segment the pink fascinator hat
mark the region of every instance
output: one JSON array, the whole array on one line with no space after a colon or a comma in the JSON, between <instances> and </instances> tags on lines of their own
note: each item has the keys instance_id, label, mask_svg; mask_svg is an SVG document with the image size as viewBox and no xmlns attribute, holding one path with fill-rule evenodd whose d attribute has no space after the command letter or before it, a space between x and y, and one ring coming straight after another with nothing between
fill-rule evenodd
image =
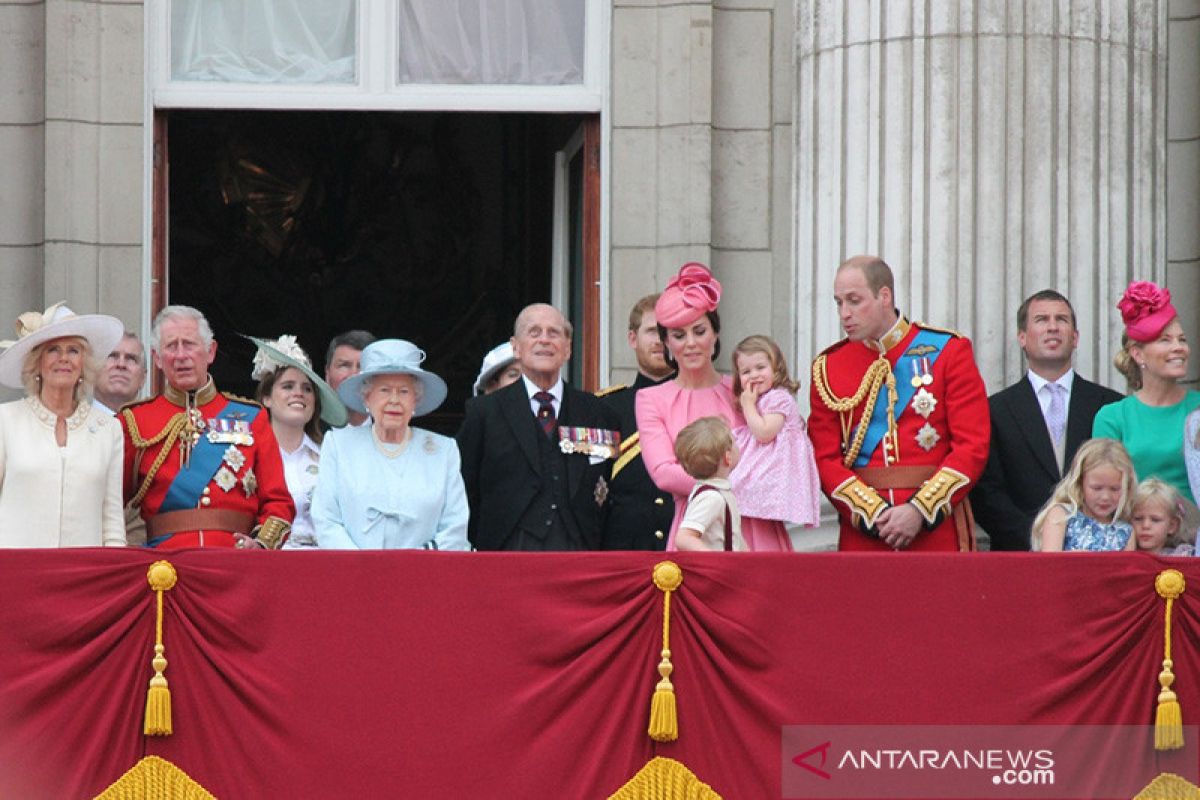
<instances>
[{"instance_id":1,"label":"pink fascinator hat","mask_svg":"<svg viewBox=\"0 0 1200 800\"><path fill-rule=\"evenodd\" d=\"M1121 313L1126 333L1132 340L1143 343L1152 341L1157 338L1168 324L1177 317L1177 312L1171 302L1170 290L1148 281L1135 281L1130 284L1117 305Z\"/></svg>"},{"instance_id":2,"label":"pink fascinator hat","mask_svg":"<svg viewBox=\"0 0 1200 800\"><path fill-rule=\"evenodd\" d=\"M705 265L695 262L690 262L683 265L676 276L670 280L655 306L655 316L658 324L666 328L679 328L690 324L705 314L716 309L721 298L722 286Z\"/></svg>"}]
</instances>

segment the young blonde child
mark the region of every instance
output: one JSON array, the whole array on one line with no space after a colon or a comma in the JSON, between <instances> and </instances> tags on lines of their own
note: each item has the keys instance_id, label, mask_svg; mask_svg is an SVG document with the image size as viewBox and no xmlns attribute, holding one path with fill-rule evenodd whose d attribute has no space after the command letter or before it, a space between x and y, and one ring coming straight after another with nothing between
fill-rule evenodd
<instances>
[{"instance_id":1,"label":"young blonde child","mask_svg":"<svg viewBox=\"0 0 1200 800\"><path fill-rule=\"evenodd\" d=\"M791 550L792 546L783 523L788 522L813 527L819 523L820 486L812 446L794 396L800 384L790 378L785 358L779 346L768 336L754 335L740 341L733 353L733 392L746 423L734 429L734 438L741 451L741 459L730 477L744 516L776 521L774 542L748 541L751 550Z\"/></svg>"},{"instance_id":2,"label":"young blonde child","mask_svg":"<svg viewBox=\"0 0 1200 800\"><path fill-rule=\"evenodd\" d=\"M1054 493L1035 519L1032 534L1034 550L1053 551L1113 551L1134 549L1133 527L1130 523L1131 510L1137 479L1127 451L1119 441L1105 438L1094 438L1083 444L1076 453L1067 474L1055 488Z\"/></svg>"},{"instance_id":3,"label":"young blonde child","mask_svg":"<svg viewBox=\"0 0 1200 800\"><path fill-rule=\"evenodd\" d=\"M738 505L730 486L729 474L738 461L738 450L728 424L720 416L701 417L686 426L678 434L674 445L676 457L685 471L697 481L690 494L675 540L677 550L720 551L744 551L748 549L742 535Z\"/></svg>"},{"instance_id":4,"label":"young blonde child","mask_svg":"<svg viewBox=\"0 0 1200 800\"><path fill-rule=\"evenodd\" d=\"M1186 540L1193 536L1195 532L1185 530L1186 519L1184 501L1178 490L1158 478L1149 478L1138 484L1132 503L1132 522L1137 549L1155 554L1187 556L1194 555L1194 544Z\"/></svg>"}]
</instances>

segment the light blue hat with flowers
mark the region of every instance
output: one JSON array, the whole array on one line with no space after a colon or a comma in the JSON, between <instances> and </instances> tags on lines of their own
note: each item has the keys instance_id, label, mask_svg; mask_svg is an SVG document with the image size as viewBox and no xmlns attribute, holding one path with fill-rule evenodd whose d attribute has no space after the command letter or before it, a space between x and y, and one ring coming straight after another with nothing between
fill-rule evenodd
<instances>
[{"instance_id":1,"label":"light blue hat with flowers","mask_svg":"<svg viewBox=\"0 0 1200 800\"><path fill-rule=\"evenodd\" d=\"M411 375L422 384L422 397L414 409L413 416L421 416L432 412L444 402L448 393L446 384L442 378L420 366L426 357L425 352L410 342L399 339L381 339L367 346L361 353L361 372L346 379L337 387L339 396L348 408L363 413L367 412L362 396L362 388L365 382L372 377L384 375Z\"/></svg>"}]
</instances>

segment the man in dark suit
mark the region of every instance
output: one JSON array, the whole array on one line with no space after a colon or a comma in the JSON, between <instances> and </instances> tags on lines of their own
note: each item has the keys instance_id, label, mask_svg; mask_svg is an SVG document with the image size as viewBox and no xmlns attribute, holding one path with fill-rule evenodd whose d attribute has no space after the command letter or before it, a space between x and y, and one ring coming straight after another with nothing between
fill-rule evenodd
<instances>
[{"instance_id":1,"label":"man in dark suit","mask_svg":"<svg viewBox=\"0 0 1200 800\"><path fill-rule=\"evenodd\" d=\"M601 547L607 550L664 550L674 514L674 502L671 494L661 490L654 484L643 463L635 413L635 396L640 389L657 385L672 377L674 371L666 364L654 310L659 294L642 297L630 312L628 340L637 360L638 374L633 385L615 385L596 394L619 417L621 437L620 452L613 466L609 497L610 506Z\"/></svg>"},{"instance_id":2,"label":"man in dark suit","mask_svg":"<svg viewBox=\"0 0 1200 800\"><path fill-rule=\"evenodd\" d=\"M559 372L571 355L571 325L557 309L541 303L523 308L517 319L512 340L514 354L522 369L522 379L494 393L470 399L457 439L462 458L462 472L471 512L467 536L478 550L550 551L599 548L608 491L607 482L619 442L617 418L595 397L566 385Z\"/></svg>"},{"instance_id":3,"label":"man in dark suit","mask_svg":"<svg viewBox=\"0 0 1200 800\"><path fill-rule=\"evenodd\" d=\"M989 458L984 474L970 496L975 518L991 537L991 550L1030 550L1030 528L1035 517L1070 464L1078 447L1091 436L1093 418L1101 406L1122 399L1120 394L1075 375L1071 362L1079 339L1074 311L1068 300L1058 292L1048 289L1036 293L1024 301L1017 312L1018 340L1029 364L1025 378L989 397L992 427Z\"/></svg>"}]
</instances>

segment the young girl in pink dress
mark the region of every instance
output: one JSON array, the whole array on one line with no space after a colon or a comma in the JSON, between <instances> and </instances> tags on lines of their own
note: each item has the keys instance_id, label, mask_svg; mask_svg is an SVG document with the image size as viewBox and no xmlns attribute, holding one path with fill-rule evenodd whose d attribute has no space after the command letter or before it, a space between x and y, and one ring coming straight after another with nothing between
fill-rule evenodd
<instances>
[{"instance_id":1,"label":"young girl in pink dress","mask_svg":"<svg viewBox=\"0 0 1200 800\"><path fill-rule=\"evenodd\" d=\"M719 353L720 320L716 310L721 296L721 285L704 265L694 262L683 265L678 273L668 284L655 306L655 314L669 364L678 370L675 378L637 392L635 402L639 440L643 461L652 479L661 490L671 492L675 500L675 514L667 545L667 550L675 550L675 535L695 481L679 464L674 451L675 436L690 422L705 416L721 416L733 427L745 424L735 405L731 379L718 373L712 363ZM778 550L790 549L782 523L742 515L741 531L747 543L760 541ZM765 527L767 532L759 536L758 530Z\"/></svg>"},{"instance_id":2,"label":"young girl in pink dress","mask_svg":"<svg viewBox=\"0 0 1200 800\"><path fill-rule=\"evenodd\" d=\"M779 346L768 336L757 335L743 339L733 353L734 376L733 391L746 422L734 429L734 437L742 455L730 478L742 514L776 523L773 529L762 525L757 533L771 533L767 542L747 541L751 550L792 550L783 522L790 522L814 528L819 522L819 482L811 443L794 397L800 385L790 378L785 359Z\"/></svg>"}]
</instances>

